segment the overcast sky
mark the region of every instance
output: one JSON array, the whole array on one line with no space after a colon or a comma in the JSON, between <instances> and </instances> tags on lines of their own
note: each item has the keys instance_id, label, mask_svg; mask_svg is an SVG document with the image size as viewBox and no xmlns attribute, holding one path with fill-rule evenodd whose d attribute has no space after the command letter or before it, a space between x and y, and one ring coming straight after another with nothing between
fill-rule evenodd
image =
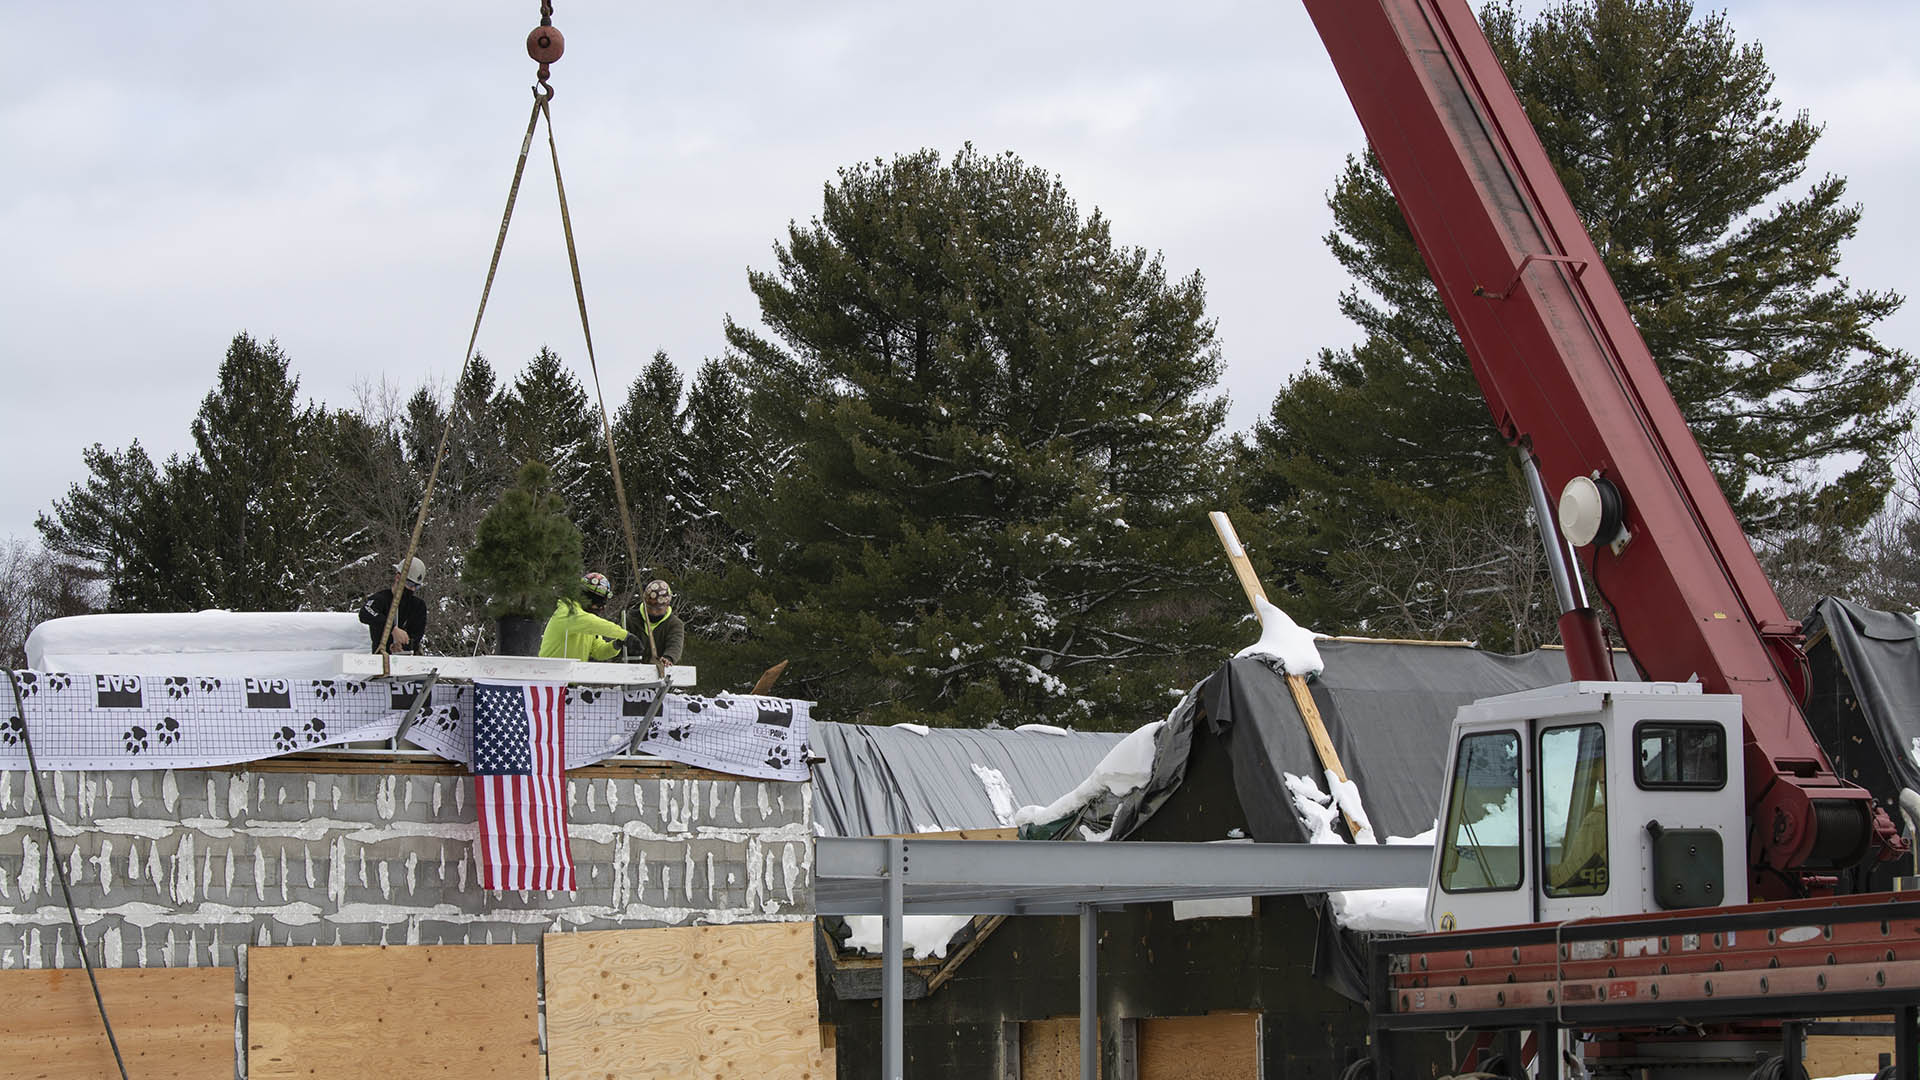
<instances>
[{"instance_id":1,"label":"overcast sky","mask_svg":"<svg viewBox=\"0 0 1920 1080\"><path fill-rule=\"evenodd\" d=\"M524 35L539 19L533 0L424 3L0 3L0 21L12 28L14 86L0 103L0 537L32 535L32 518L82 476L81 449L140 440L157 458L190 448L188 422L236 331L279 339L310 398L350 404L357 385L384 379L405 388L457 372L530 101ZM813 218L837 166L921 148L1007 150L1061 175L1083 210L1105 210L1120 241L1163 252L1171 275L1202 271L1224 348L1232 427L1247 428L1316 349L1353 340L1334 303L1345 279L1324 248L1326 189L1363 137L1302 7L1289 2L635 4L628 0L558 0L568 54L554 69L555 119L609 407L656 348L688 370L722 351L722 317L755 320L745 270L767 267L789 220ZM1844 174L1867 216L1842 265L1856 286L1920 293L1914 177L1920 174L1920 6L1910 0L1727 0L1735 31L1766 48L1783 102L1827 125L1812 171ZM479 346L508 377L544 343L586 374L549 171L543 157L532 160ZM1920 350L1920 301L1881 327L1884 340Z\"/></svg>"}]
</instances>

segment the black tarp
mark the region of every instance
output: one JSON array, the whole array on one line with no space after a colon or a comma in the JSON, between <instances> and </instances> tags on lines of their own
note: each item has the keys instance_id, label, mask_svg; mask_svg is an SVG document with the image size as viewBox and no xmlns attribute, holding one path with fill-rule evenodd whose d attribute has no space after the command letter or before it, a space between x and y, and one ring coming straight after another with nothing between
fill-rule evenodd
<instances>
[{"instance_id":1,"label":"black tarp","mask_svg":"<svg viewBox=\"0 0 1920 1080\"><path fill-rule=\"evenodd\" d=\"M1542 649L1515 657L1461 646L1329 640L1318 643L1326 670L1308 684L1314 701L1349 779L1356 784L1377 836L1415 836L1432 827L1441 795L1450 726L1457 708L1475 700L1567 681L1564 652ZM1285 773L1309 777L1325 791L1327 782L1283 674L1261 659L1243 658L1226 663L1203 687L1205 723L1227 746L1232 757L1235 782L1254 840L1299 843L1307 839L1285 791ZM1624 677L1631 668L1618 658Z\"/></svg>"},{"instance_id":2,"label":"black tarp","mask_svg":"<svg viewBox=\"0 0 1920 1080\"><path fill-rule=\"evenodd\" d=\"M1809 720L1840 775L1867 788L1890 810L1897 804L1900 788L1920 789L1920 645L1914 620L1906 615L1881 611L1829 596L1820 601L1805 625L1814 677L1808 708Z\"/></svg>"}]
</instances>

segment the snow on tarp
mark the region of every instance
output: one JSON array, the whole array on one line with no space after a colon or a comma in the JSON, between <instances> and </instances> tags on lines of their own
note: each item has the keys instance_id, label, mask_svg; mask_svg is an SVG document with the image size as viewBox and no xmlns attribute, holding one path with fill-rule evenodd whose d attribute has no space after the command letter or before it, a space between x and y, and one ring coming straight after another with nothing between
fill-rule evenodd
<instances>
[{"instance_id":1,"label":"snow on tarp","mask_svg":"<svg viewBox=\"0 0 1920 1080\"><path fill-rule=\"evenodd\" d=\"M1427 932L1427 889L1416 887L1341 891L1328 893L1328 905L1340 925L1348 930L1409 932ZM1344 811L1360 825L1358 843L1376 842L1352 780L1334 787L1341 793L1337 801L1310 778L1289 773L1284 776L1287 792L1312 844L1346 844L1333 825ZM1435 839L1434 828L1414 837L1389 837L1386 842L1391 845L1432 845Z\"/></svg>"},{"instance_id":2,"label":"snow on tarp","mask_svg":"<svg viewBox=\"0 0 1920 1080\"><path fill-rule=\"evenodd\" d=\"M979 780L989 800L996 819L1001 826L1006 827L1014 825L1014 794L1003 773L999 770L976 763L970 763L970 768Z\"/></svg>"},{"instance_id":3,"label":"snow on tarp","mask_svg":"<svg viewBox=\"0 0 1920 1080\"><path fill-rule=\"evenodd\" d=\"M1140 788L1152 775L1155 751L1155 734L1166 724L1164 720L1150 722L1126 736L1104 757L1091 774L1076 787L1047 806L1025 805L1014 814L1013 825L1020 826L1048 823L1062 819L1079 808L1105 795L1121 796Z\"/></svg>"},{"instance_id":4,"label":"snow on tarp","mask_svg":"<svg viewBox=\"0 0 1920 1080\"><path fill-rule=\"evenodd\" d=\"M29 669L80 674L232 676L269 675L286 678L332 678L339 674L338 653L367 651L369 632L353 613L317 612L238 612L214 610L193 613L111 614L76 616L46 621L33 630L25 644Z\"/></svg>"},{"instance_id":5,"label":"snow on tarp","mask_svg":"<svg viewBox=\"0 0 1920 1080\"><path fill-rule=\"evenodd\" d=\"M956 933L970 924L972 916L963 915L908 915L903 917L902 949L920 959L943 957ZM879 954L883 949L884 916L854 915L844 917L851 932L845 944L847 949Z\"/></svg>"},{"instance_id":6,"label":"snow on tarp","mask_svg":"<svg viewBox=\"0 0 1920 1080\"><path fill-rule=\"evenodd\" d=\"M1236 654L1236 658L1262 655L1275 657L1288 675L1311 676L1320 674L1325 666L1315 643L1316 634L1299 626L1288 614L1263 598L1255 598L1262 628L1262 635L1259 641Z\"/></svg>"}]
</instances>

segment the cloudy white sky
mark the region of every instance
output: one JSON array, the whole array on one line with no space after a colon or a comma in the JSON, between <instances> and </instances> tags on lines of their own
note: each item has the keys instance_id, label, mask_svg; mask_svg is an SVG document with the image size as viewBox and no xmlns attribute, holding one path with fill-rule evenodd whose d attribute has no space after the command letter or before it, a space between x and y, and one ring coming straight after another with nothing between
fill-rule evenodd
<instances>
[{"instance_id":1,"label":"cloudy white sky","mask_svg":"<svg viewBox=\"0 0 1920 1080\"><path fill-rule=\"evenodd\" d=\"M537 2L0 3L0 23L13 28L13 88L0 104L0 538L31 535L33 516L82 476L81 449L139 440L159 456L189 448L188 421L237 330L280 340L311 398L344 405L366 381L448 380L458 368L530 98L524 35L537 21ZM1292 2L835 3L639 5L626 0L558 0L568 55L555 69L555 118L608 395L615 398L656 348L690 369L722 349L721 318L754 319L746 268L766 268L789 220L811 218L837 166L923 147L1009 150L1061 175L1084 209L1104 209L1121 241L1163 252L1171 273L1203 272L1225 351L1232 426L1244 429L1315 350L1352 339L1334 304L1345 280L1324 249L1326 188L1362 136L1302 7ZM1857 285L1920 294L1913 178L1920 170L1920 5L1907 0L1725 0L1737 33L1766 46L1781 99L1827 125L1813 170L1844 174L1867 217L1842 266ZM532 163L479 347L509 374L544 342L585 371L549 175ZM1920 350L1920 300L1882 328L1887 341Z\"/></svg>"}]
</instances>

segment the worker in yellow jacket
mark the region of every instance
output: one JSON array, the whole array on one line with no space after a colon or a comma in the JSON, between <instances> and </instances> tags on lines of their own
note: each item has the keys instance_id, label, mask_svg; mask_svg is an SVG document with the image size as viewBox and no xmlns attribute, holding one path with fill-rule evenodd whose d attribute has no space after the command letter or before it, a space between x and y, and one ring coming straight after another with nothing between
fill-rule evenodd
<instances>
[{"instance_id":1,"label":"worker in yellow jacket","mask_svg":"<svg viewBox=\"0 0 1920 1080\"><path fill-rule=\"evenodd\" d=\"M628 631L598 614L612 595L610 583L602 573L592 572L582 578L579 598L561 598L544 631L538 656L593 661L609 660L619 655L622 647L615 643L627 640Z\"/></svg>"}]
</instances>

